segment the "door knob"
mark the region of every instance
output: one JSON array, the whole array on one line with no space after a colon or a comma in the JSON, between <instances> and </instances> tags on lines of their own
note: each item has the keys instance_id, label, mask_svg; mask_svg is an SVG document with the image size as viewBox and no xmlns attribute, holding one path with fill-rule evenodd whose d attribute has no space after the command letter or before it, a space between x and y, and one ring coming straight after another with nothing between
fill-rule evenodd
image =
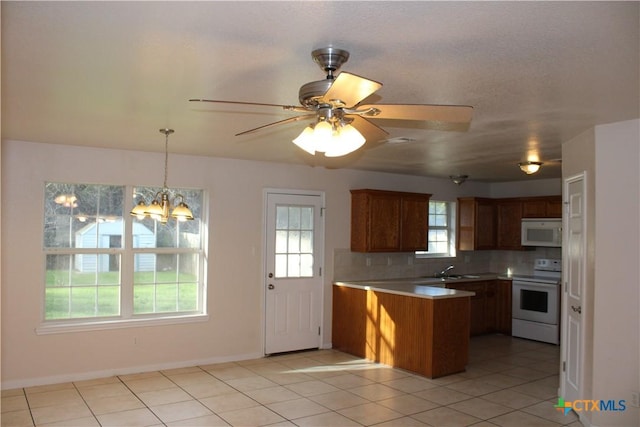
<instances>
[{"instance_id":1,"label":"door knob","mask_svg":"<svg viewBox=\"0 0 640 427\"><path fill-rule=\"evenodd\" d=\"M273 290L275 288L273 284L269 284L268 287L269 290Z\"/></svg>"},{"instance_id":2,"label":"door knob","mask_svg":"<svg viewBox=\"0 0 640 427\"><path fill-rule=\"evenodd\" d=\"M572 305L571 307L573 311L578 313L581 314L581 306L579 306L577 307Z\"/></svg>"}]
</instances>

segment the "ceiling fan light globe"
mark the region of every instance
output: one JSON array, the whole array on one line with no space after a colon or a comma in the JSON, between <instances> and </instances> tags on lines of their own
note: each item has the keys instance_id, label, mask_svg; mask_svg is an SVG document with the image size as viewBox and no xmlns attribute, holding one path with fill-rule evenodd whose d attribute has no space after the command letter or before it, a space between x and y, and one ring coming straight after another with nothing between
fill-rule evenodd
<instances>
[{"instance_id":1,"label":"ceiling fan light globe","mask_svg":"<svg viewBox=\"0 0 640 427\"><path fill-rule=\"evenodd\" d=\"M300 148L312 155L315 155L316 150L316 146L314 136L314 130L308 125L300 134L299 136L292 141L295 144Z\"/></svg>"},{"instance_id":2,"label":"ceiling fan light globe","mask_svg":"<svg viewBox=\"0 0 640 427\"><path fill-rule=\"evenodd\" d=\"M322 121L317 123L313 131L313 137L315 141L316 148L314 149L317 151L325 152L327 148L331 143L333 139L333 128L330 122Z\"/></svg>"},{"instance_id":3,"label":"ceiling fan light globe","mask_svg":"<svg viewBox=\"0 0 640 427\"><path fill-rule=\"evenodd\" d=\"M364 145L366 140L356 128L349 124L348 124L341 127L336 137L334 138L330 148L325 152L325 156L330 157L338 157L343 156L355 151Z\"/></svg>"}]
</instances>

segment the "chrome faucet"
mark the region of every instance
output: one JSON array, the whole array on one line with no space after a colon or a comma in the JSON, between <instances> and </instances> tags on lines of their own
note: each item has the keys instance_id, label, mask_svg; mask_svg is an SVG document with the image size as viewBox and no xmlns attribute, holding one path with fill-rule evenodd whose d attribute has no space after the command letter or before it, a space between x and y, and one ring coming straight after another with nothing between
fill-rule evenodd
<instances>
[{"instance_id":1,"label":"chrome faucet","mask_svg":"<svg viewBox=\"0 0 640 427\"><path fill-rule=\"evenodd\" d=\"M450 270L454 269L454 265L450 265L441 271L440 273L436 273L435 276L441 278L448 277L449 274L448 274Z\"/></svg>"}]
</instances>

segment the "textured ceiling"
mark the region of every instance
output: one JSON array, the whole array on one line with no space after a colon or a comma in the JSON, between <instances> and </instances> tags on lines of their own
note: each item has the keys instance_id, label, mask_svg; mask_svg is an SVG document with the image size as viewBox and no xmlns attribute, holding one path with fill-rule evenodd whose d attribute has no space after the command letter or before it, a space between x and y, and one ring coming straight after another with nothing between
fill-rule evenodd
<instances>
[{"instance_id":1,"label":"textured ceiling","mask_svg":"<svg viewBox=\"0 0 640 427\"><path fill-rule=\"evenodd\" d=\"M288 163L323 164L321 160L308 156L290 142L305 127L303 122L291 123L241 137L233 136L239 132L289 117L293 114L277 108L189 104L190 97L296 105L300 85L324 78L324 74L311 58L311 50L329 45L350 51L351 57L341 69L384 83L373 100L382 103L472 104L474 117L467 130L444 129L435 123L381 120L375 122L389 132L390 143L369 147L330 166L432 176L468 174L472 180L497 181L560 177L561 143L598 124L640 117L639 2L113 2L2 2L2 139L154 151L164 150L164 138L157 129L167 127L177 130L170 140L171 152ZM515 164L535 155L545 163L540 173L528 177Z\"/></svg>"}]
</instances>

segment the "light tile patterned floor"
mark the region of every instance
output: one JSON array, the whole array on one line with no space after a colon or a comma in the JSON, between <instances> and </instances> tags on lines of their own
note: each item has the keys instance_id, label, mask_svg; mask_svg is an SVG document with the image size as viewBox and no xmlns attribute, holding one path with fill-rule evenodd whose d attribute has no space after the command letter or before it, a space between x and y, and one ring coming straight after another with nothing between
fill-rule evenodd
<instances>
[{"instance_id":1,"label":"light tile patterned floor","mask_svg":"<svg viewBox=\"0 0 640 427\"><path fill-rule=\"evenodd\" d=\"M432 380L331 350L311 351L240 362L219 364L4 391L2 395L2 426L256 426L519 426L581 426L574 414L564 415L553 407L557 402L559 347L500 335L489 335L471 339L470 363L466 372Z\"/></svg>"}]
</instances>

